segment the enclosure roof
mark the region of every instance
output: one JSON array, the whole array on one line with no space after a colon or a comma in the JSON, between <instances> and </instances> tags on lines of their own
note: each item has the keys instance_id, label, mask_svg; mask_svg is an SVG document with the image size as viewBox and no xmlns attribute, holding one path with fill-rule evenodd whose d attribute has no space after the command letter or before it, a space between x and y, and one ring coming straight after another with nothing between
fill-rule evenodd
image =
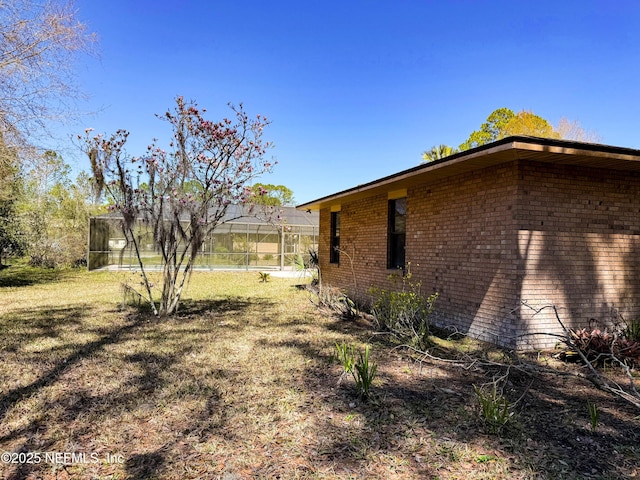
<instances>
[{"instance_id":1,"label":"enclosure roof","mask_svg":"<svg viewBox=\"0 0 640 480\"><path fill-rule=\"evenodd\" d=\"M278 224L282 223L289 226L317 226L319 222L318 217L318 212L312 212L302 211L290 206L278 206L274 207L258 205L254 206L253 210L246 206L236 205L228 205L225 215L220 223L255 224ZM94 218L113 219L120 219L123 217L117 212L97 216ZM190 220L186 214L183 221Z\"/></svg>"},{"instance_id":2,"label":"enclosure roof","mask_svg":"<svg viewBox=\"0 0 640 480\"><path fill-rule=\"evenodd\" d=\"M434 181L451 176L515 160L530 160L547 163L640 172L640 150L581 142L524 136L511 136L498 141L452 155L440 160L421 164L415 167L336 193L299 205L298 210L315 211L337 205L342 201L347 199L351 201L382 193L406 188L428 181Z\"/></svg>"}]
</instances>

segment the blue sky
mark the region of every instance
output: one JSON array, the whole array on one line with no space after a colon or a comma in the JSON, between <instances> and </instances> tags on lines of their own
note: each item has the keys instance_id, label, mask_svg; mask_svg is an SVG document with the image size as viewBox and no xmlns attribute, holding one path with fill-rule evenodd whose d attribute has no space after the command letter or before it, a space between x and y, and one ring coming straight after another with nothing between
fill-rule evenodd
<instances>
[{"instance_id":1,"label":"blue sky","mask_svg":"<svg viewBox=\"0 0 640 480\"><path fill-rule=\"evenodd\" d=\"M60 135L69 137L89 127L108 134L121 127L131 131L129 154L141 154L151 138L166 135L165 125L153 116L172 106L177 95L197 101L215 121L229 114L227 103L242 103L250 114L265 114L272 122L265 135L276 144L270 153L278 162L273 173L262 179L266 183L284 184L293 190L296 201L302 203L420 164L422 152L437 144L460 145L496 108L527 109L556 124L561 117L579 121L585 129L597 131L603 143L640 149L640 1L523 1L329 0L267 1L249 0L112 0L108 2L76 0L79 19L99 36L99 58L85 59L78 66L80 87L91 97L81 108L92 113L64 127ZM88 169L88 163L72 148L64 155L77 169Z\"/></svg>"}]
</instances>

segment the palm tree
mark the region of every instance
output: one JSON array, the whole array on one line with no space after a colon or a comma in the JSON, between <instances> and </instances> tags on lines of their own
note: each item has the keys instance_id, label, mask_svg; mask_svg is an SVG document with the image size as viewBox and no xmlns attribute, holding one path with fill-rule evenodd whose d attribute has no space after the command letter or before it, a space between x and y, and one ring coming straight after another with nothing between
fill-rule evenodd
<instances>
[{"instance_id":1,"label":"palm tree","mask_svg":"<svg viewBox=\"0 0 640 480\"><path fill-rule=\"evenodd\" d=\"M422 153L423 163L431 162L437 160L447 157L456 153L458 153L458 150L452 147L447 145L442 144L437 146L433 146L430 151L426 151Z\"/></svg>"}]
</instances>

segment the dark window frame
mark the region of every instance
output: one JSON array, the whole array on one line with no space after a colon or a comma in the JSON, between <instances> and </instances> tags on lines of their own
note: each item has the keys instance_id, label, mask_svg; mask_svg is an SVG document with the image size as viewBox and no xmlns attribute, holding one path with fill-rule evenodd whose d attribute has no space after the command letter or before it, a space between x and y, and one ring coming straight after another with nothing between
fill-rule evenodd
<instances>
[{"instance_id":1,"label":"dark window frame","mask_svg":"<svg viewBox=\"0 0 640 480\"><path fill-rule=\"evenodd\" d=\"M405 264L406 228L407 206L406 197L391 199L388 203L388 226L387 249L387 269L405 269Z\"/></svg>"},{"instance_id":2,"label":"dark window frame","mask_svg":"<svg viewBox=\"0 0 640 480\"><path fill-rule=\"evenodd\" d=\"M330 263L335 264L339 264L340 260L340 210L335 212L331 212L331 218L330 241L330 252L329 259Z\"/></svg>"}]
</instances>

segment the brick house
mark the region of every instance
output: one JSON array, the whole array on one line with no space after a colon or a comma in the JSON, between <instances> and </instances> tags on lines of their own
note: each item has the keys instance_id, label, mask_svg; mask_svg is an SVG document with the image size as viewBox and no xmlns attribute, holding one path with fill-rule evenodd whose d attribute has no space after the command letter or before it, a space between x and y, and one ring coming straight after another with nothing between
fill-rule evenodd
<instances>
[{"instance_id":1,"label":"brick house","mask_svg":"<svg viewBox=\"0 0 640 480\"><path fill-rule=\"evenodd\" d=\"M575 328L609 324L621 316L627 319L640 317L640 150L584 143L529 137L511 137L302 204L297 208L320 211L319 254L322 282L345 289L354 298L367 302L369 287L396 288L389 276L409 262L413 280L421 280L423 293L439 292L437 322L450 325L470 335L508 348L538 348L555 346L557 338L546 334L562 334L552 309L534 310L555 304L565 325Z\"/></svg>"}]
</instances>

